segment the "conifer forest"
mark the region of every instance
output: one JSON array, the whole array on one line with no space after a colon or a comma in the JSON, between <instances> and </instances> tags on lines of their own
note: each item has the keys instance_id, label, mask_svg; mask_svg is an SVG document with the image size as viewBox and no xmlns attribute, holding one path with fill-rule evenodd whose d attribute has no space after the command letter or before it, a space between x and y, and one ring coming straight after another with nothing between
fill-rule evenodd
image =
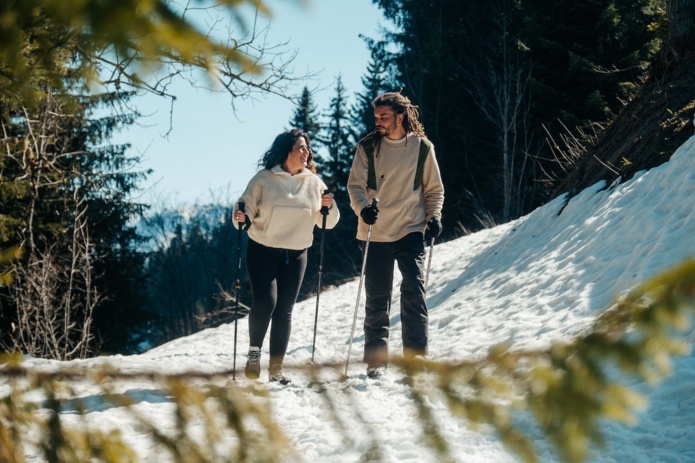
<instances>
[{"instance_id":1,"label":"conifer forest","mask_svg":"<svg viewBox=\"0 0 695 463\"><path fill-rule=\"evenodd\" d=\"M132 146L112 143L113 133L139 120L131 102L143 91L167 97L170 81L188 73L214 69L230 100L268 91L295 98L295 110L287 116L287 126L298 127L311 135L319 172L341 207L341 226L325 236L322 285L337 285L359 275L362 255L355 233L357 217L350 208L346 188L355 143L374 129L371 101L382 92L400 90L417 105L427 136L434 144L445 187L444 241L521 217L562 193L576 191L599 179L622 178L667 160L617 146L615 141L649 136L666 144L653 152L671 152L691 134L694 102L695 0L596 0L592 2L520 0L373 0L391 25L381 35L363 38L371 58L363 71L362 89L351 95L338 78L328 107L316 107L313 94L281 65L253 74L262 47L231 38L220 45L190 25L184 11L167 0L151 0L144 16L137 0L65 2L61 0L13 0L0 6L0 349L64 361L107 353L134 353L233 319L237 232L231 218L232 204L208 204L186 214L175 209L154 210L138 200L139 187L147 176ZM313 249L299 298L315 294L319 252ZM225 0L216 5L221 14L232 14L244 4L272 9L272 2ZM250 290L240 292L241 317L251 303ZM124 28L104 19L116 15L132 27ZM668 108L668 117L644 110L649 107ZM320 246L319 229L315 230L314 248ZM161 70L150 79L146 69Z\"/></svg>"}]
</instances>

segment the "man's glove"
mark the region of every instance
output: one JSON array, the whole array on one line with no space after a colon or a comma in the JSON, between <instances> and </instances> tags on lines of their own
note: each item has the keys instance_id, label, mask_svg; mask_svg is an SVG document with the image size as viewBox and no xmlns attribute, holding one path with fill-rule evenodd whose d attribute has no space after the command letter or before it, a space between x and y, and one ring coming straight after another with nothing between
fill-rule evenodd
<instances>
[{"instance_id":1,"label":"man's glove","mask_svg":"<svg viewBox=\"0 0 695 463\"><path fill-rule=\"evenodd\" d=\"M427 227L425 231L425 239L429 241L433 238L439 237L442 231L442 226L440 218L435 216L430 219L427 223Z\"/></svg>"},{"instance_id":2,"label":"man's glove","mask_svg":"<svg viewBox=\"0 0 695 463\"><path fill-rule=\"evenodd\" d=\"M378 217L379 209L377 204L373 202L373 204L362 209L360 215L365 223L368 225L373 225L376 221Z\"/></svg>"}]
</instances>

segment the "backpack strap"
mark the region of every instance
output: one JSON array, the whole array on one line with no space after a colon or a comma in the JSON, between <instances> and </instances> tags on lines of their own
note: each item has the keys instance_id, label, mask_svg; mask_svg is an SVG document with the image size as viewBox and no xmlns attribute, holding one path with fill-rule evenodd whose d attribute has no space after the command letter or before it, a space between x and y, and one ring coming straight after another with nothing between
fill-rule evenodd
<instances>
[{"instance_id":1,"label":"backpack strap","mask_svg":"<svg viewBox=\"0 0 695 463\"><path fill-rule=\"evenodd\" d=\"M431 148L431 142L425 138L421 138L420 141L418 157L413 187L413 191L416 191L421 185L424 172L424 165ZM368 161L368 167L367 188L377 191L377 184L374 157L374 144L368 143L361 143Z\"/></svg>"},{"instance_id":2,"label":"backpack strap","mask_svg":"<svg viewBox=\"0 0 695 463\"><path fill-rule=\"evenodd\" d=\"M375 147L373 143L361 143L367 157L368 163L368 170L367 185L368 189L377 190L377 185L375 168L374 164L374 147Z\"/></svg>"},{"instance_id":3,"label":"backpack strap","mask_svg":"<svg viewBox=\"0 0 695 463\"><path fill-rule=\"evenodd\" d=\"M421 186L424 169L424 165L431 148L431 142L425 138L421 138L420 141L419 151L415 179L414 177L413 191L415 191Z\"/></svg>"}]
</instances>

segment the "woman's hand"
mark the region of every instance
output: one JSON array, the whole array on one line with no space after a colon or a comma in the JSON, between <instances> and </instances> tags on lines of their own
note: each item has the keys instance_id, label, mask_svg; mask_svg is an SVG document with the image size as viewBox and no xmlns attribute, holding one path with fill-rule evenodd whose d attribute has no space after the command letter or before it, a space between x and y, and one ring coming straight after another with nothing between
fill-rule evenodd
<instances>
[{"instance_id":1,"label":"woman's hand","mask_svg":"<svg viewBox=\"0 0 695 463\"><path fill-rule=\"evenodd\" d=\"M236 210L234 214L234 220L239 223L244 223L248 220L247 219L246 213L241 211L242 210Z\"/></svg>"},{"instance_id":2,"label":"woman's hand","mask_svg":"<svg viewBox=\"0 0 695 463\"><path fill-rule=\"evenodd\" d=\"M323 193L321 197L321 206L324 207L331 208L333 204L333 195L329 193Z\"/></svg>"}]
</instances>

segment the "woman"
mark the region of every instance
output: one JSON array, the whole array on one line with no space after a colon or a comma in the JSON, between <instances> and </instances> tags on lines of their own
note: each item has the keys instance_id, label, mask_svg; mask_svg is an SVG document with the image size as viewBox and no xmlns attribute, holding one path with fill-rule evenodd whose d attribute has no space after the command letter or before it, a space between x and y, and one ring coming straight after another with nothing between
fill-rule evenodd
<instances>
[{"instance_id":1,"label":"woman","mask_svg":"<svg viewBox=\"0 0 695 463\"><path fill-rule=\"evenodd\" d=\"M323 218L320 211L323 206L327 207L326 228L333 228L339 220L339 212L330 194L324 192L327 186L317 177L309 136L297 128L277 136L272 145L259 162L259 167L264 167L251 180L239 201L245 203L245 212L238 209L238 202L235 208L235 220L249 227L246 261L253 299L253 304L249 314L249 329L250 347L245 371L247 378L256 379L260 374L260 353L267 330L271 325L269 352L269 380L286 384L291 381L282 374L282 365L290 337L292 312L303 278L307 262L307 249L312 245L314 225L321 226Z\"/></svg>"}]
</instances>

